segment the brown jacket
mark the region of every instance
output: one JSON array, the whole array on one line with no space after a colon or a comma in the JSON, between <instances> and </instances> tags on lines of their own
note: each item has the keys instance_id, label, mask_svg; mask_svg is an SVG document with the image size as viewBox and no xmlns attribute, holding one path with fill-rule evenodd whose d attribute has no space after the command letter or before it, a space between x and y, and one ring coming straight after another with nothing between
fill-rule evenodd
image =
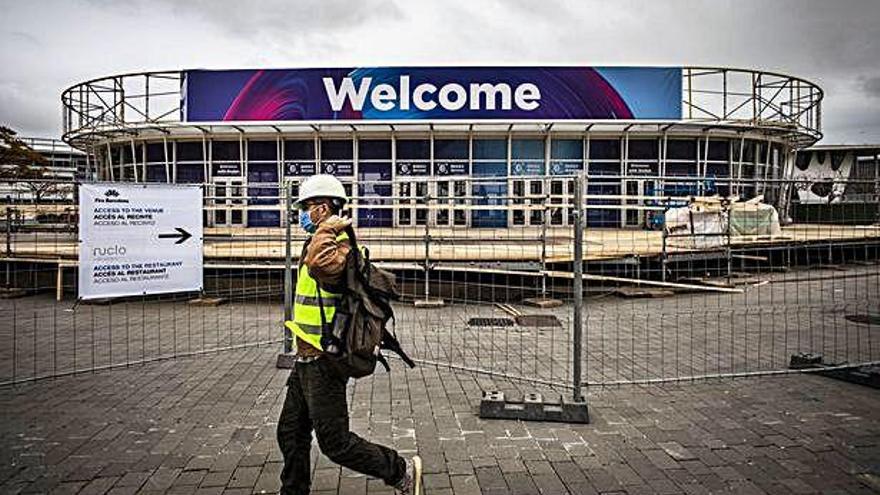
<instances>
[{"instance_id":1,"label":"brown jacket","mask_svg":"<svg viewBox=\"0 0 880 495\"><path fill-rule=\"evenodd\" d=\"M336 237L350 224L352 220L334 215L321 222L308 245L302 262L308 267L309 274L324 287L336 285L340 282L345 266L346 258L351 248L349 241L337 242ZM311 357L320 355L321 351L304 341L297 339L297 355L304 357Z\"/></svg>"}]
</instances>

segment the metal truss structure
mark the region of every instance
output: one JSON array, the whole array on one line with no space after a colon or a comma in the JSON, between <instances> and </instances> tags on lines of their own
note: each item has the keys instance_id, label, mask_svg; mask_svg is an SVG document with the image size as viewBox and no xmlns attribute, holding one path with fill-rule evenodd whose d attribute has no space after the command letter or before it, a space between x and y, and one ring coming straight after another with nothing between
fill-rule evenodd
<instances>
[{"instance_id":1,"label":"metal truss structure","mask_svg":"<svg viewBox=\"0 0 880 495\"><path fill-rule=\"evenodd\" d=\"M800 78L778 73L746 69L715 67L684 67L682 73L682 118L673 121L631 120L555 121L456 121L452 120L403 122L395 121L271 122L246 122L188 123L181 119L181 103L185 98L184 71L141 72L102 77L77 84L63 91L63 139L75 147L88 150L111 141L148 137L154 139L221 133L352 133L380 131L391 132L402 131L423 132L427 131L546 132L626 132L631 131L664 132L686 128L690 130L726 129L734 132L753 131L787 142L795 149L811 145L821 138L821 106L823 91L815 84Z\"/></svg>"}]
</instances>

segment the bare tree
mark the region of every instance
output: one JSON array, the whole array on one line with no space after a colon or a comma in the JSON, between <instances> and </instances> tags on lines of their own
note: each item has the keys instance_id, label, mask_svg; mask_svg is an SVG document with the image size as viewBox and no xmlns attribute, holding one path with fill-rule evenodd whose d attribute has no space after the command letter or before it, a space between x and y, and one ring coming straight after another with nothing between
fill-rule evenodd
<instances>
[{"instance_id":1,"label":"bare tree","mask_svg":"<svg viewBox=\"0 0 880 495\"><path fill-rule=\"evenodd\" d=\"M5 126L0 126L0 180L23 183L31 192L34 203L39 204L46 195L56 191L56 184L46 178L49 163L46 158L34 150L20 139L15 131Z\"/></svg>"}]
</instances>

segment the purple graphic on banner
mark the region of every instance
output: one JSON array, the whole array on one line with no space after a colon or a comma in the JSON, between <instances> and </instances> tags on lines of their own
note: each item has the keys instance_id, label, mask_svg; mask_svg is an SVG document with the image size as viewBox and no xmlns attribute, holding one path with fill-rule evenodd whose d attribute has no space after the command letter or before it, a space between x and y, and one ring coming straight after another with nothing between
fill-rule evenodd
<instances>
[{"instance_id":1,"label":"purple graphic on banner","mask_svg":"<svg viewBox=\"0 0 880 495\"><path fill-rule=\"evenodd\" d=\"M185 96L182 119L186 121L240 121L477 119L681 119L681 72L680 68L498 67L404 67L396 68L284 69L217 71L194 70L185 73Z\"/></svg>"}]
</instances>

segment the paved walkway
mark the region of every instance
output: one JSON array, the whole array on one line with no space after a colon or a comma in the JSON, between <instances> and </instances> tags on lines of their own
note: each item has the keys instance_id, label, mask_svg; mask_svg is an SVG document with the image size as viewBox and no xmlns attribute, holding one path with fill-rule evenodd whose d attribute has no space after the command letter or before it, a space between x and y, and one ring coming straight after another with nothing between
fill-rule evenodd
<instances>
[{"instance_id":1,"label":"paved walkway","mask_svg":"<svg viewBox=\"0 0 880 495\"><path fill-rule=\"evenodd\" d=\"M426 461L425 481L428 494L742 493L874 493L880 490L880 391L815 376L803 376L715 381L668 386L597 389L589 394L593 424L579 425L480 420L476 415L481 389L516 387L477 376L429 367L406 371L397 362L394 372L355 382L350 388L352 426L358 433L411 454L417 451ZM0 389L0 493L39 492L94 494L107 493L273 493L279 488L280 457L274 438L275 422L282 403L286 373L274 368L275 347L263 347L171 360L124 369L55 379ZM319 494L390 493L381 483L339 468L316 453L313 492Z\"/></svg>"}]
</instances>

